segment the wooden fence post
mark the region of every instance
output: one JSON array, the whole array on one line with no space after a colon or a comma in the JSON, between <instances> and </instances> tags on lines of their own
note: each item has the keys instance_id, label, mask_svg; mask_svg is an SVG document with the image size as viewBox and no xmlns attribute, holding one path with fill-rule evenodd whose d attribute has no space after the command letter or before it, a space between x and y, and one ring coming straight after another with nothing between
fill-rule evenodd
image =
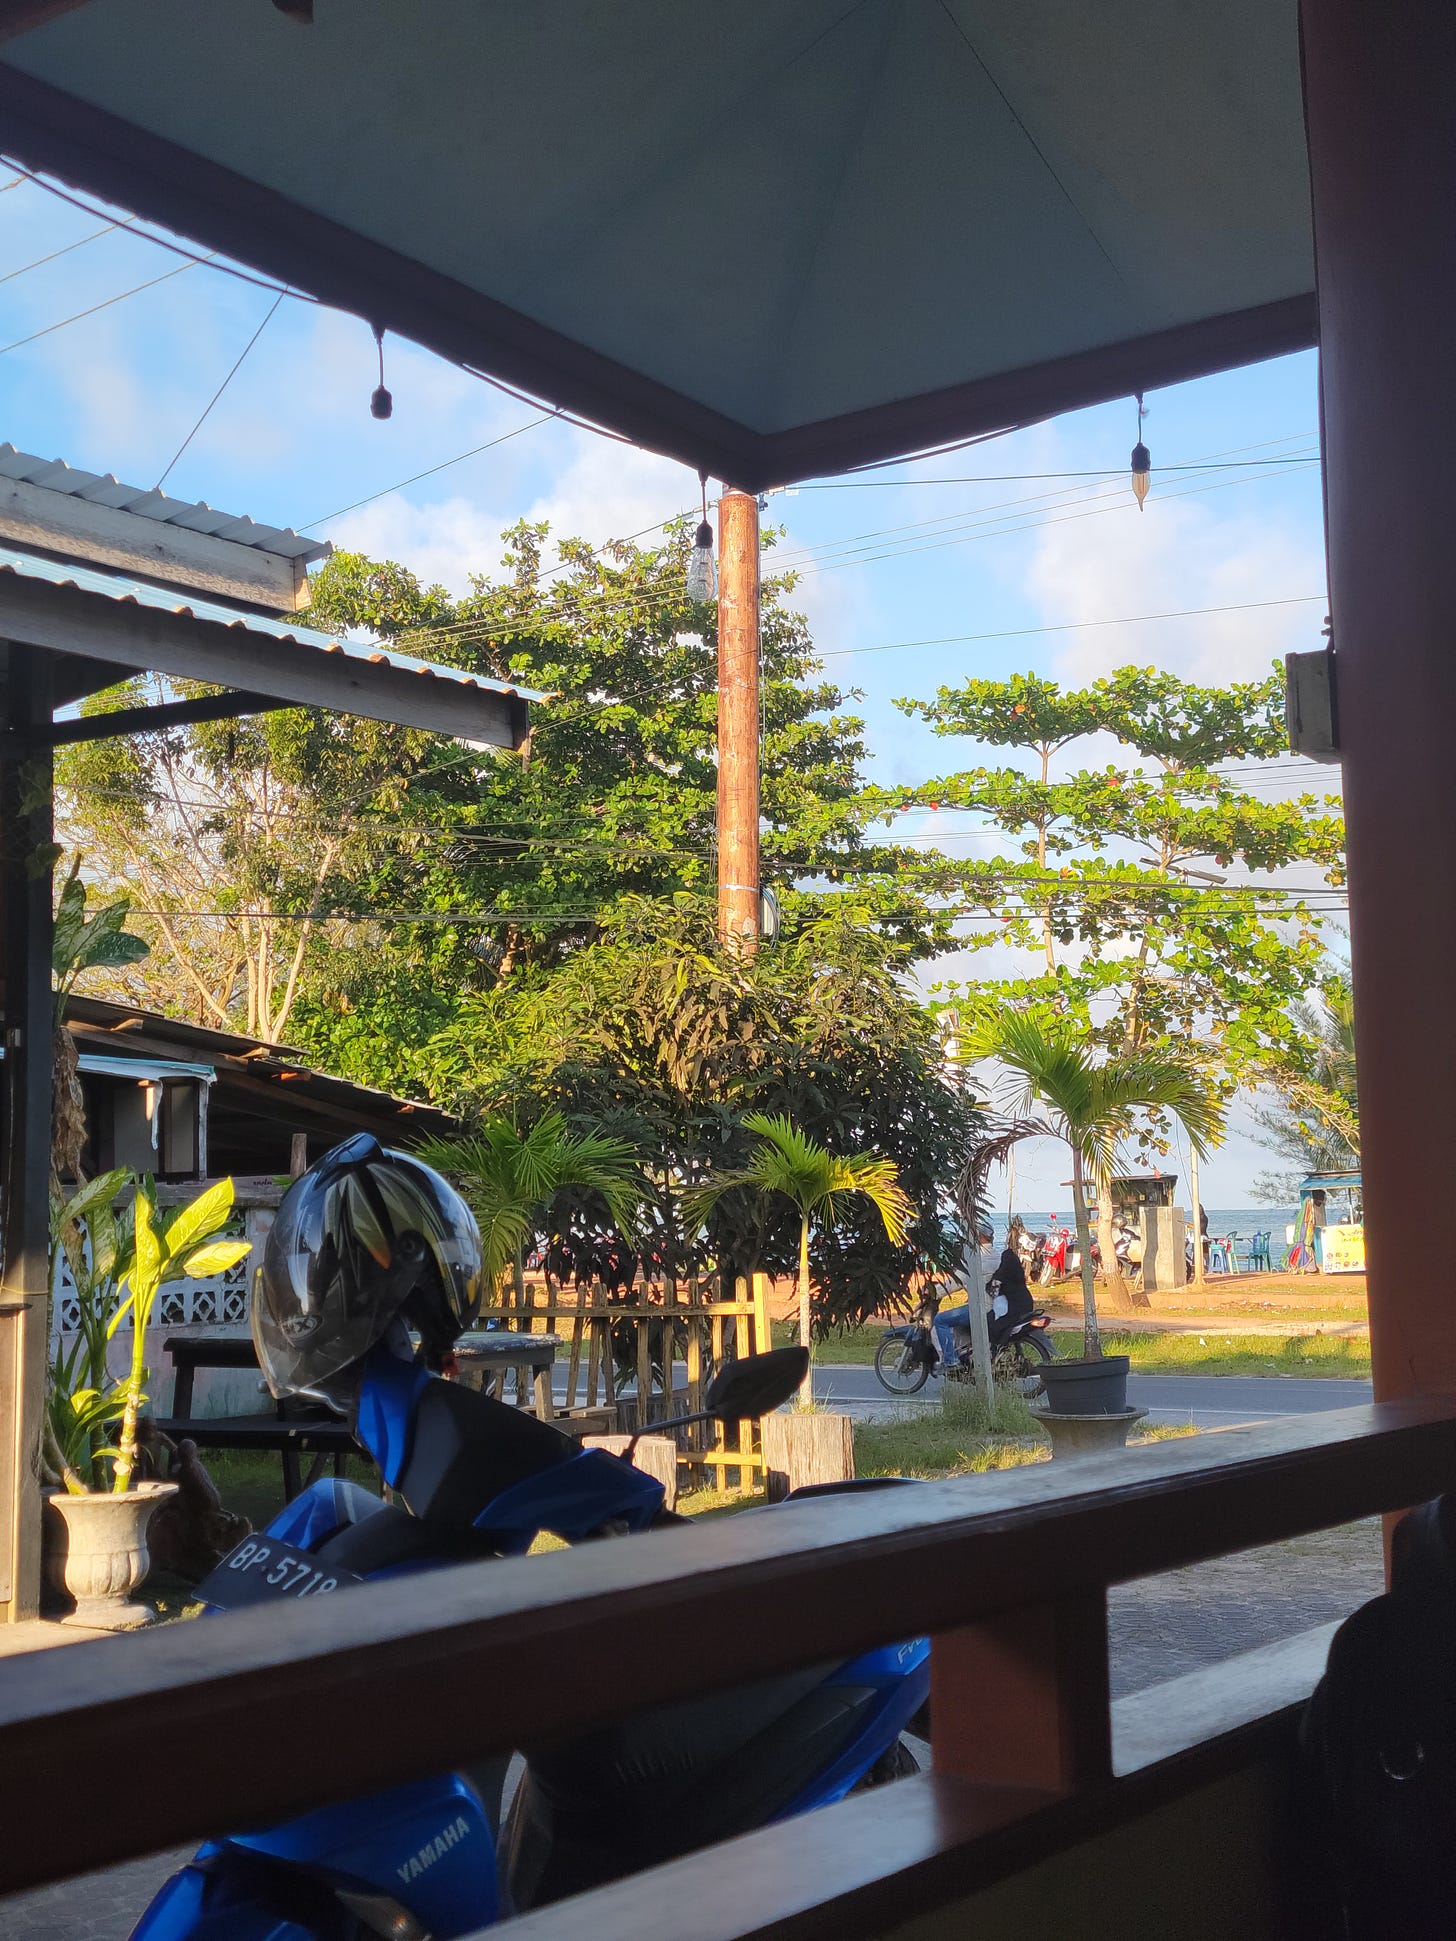
<instances>
[{"instance_id":1,"label":"wooden fence post","mask_svg":"<svg viewBox=\"0 0 1456 1941\"><path fill-rule=\"evenodd\" d=\"M770 1501L780 1501L794 1489L812 1484L850 1480L854 1477L853 1422L849 1416L813 1411L790 1410L765 1416L760 1424L766 1489Z\"/></svg>"},{"instance_id":2,"label":"wooden fence post","mask_svg":"<svg viewBox=\"0 0 1456 1941\"><path fill-rule=\"evenodd\" d=\"M772 1349L772 1330L769 1303L770 1282L768 1274L757 1270L752 1277L752 1286L754 1338L754 1353L765 1353Z\"/></svg>"}]
</instances>

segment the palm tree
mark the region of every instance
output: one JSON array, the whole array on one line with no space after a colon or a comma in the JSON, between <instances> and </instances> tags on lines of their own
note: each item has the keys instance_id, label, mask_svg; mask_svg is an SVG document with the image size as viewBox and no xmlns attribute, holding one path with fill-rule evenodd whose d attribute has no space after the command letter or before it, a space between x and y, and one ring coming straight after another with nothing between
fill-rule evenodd
<instances>
[{"instance_id":1,"label":"palm tree","mask_svg":"<svg viewBox=\"0 0 1456 1941\"><path fill-rule=\"evenodd\" d=\"M457 1181L481 1228L484 1271L489 1284L511 1265L517 1306L525 1308L524 1260L527 1242L543 1215L548 1221L560 1193L572 1187L599 1196L617 1228L630 1239L642 1193L635 1154L627 1142L594 1132L572 1133L562 1112L550 1110L524 1132L503 1115L486 1115L472 1135L427 1141L418 1148L419 1158Z\"/></svg>"},{"instance_id":2,"label":"palm tree","mask_svg":"<svg viewBox=\"0 0 1456 1941\"><path fill-rule=\"evenodd\" d=\"M1084 1305L1084 1355L1091 1360L1101 1355L1085 1182L1089 1174L1101 1209L1110 1210L1112 1174L1119 1145L1130 1133L1136 1113L1147 1109L1169 1111L1181 1121L1200 1158L1222 1138L1224 1109L1193 1062L1177 1052L1148 1047L1099 1059L1067 1019L1008 1013L986 1022L974 1036L970 1056L997 1059L1018 1084L1017 1111L1023 1116L1039 1103L1050 1114L1050 1129L1069 1144Z\"/></svg>"},{"instance_id":3,"label":"palm tree","mask_svg":"<svg viewBox=\"0 0 1456 1941\"><path fill-rule=\"evenodd\" d=\"M891 1243L900 1244L914 1206L899 1182L894 1161L873 1155L838 1156L799 1131L787 1117L756 1114L744 1115L743 1126L760 1140L744 1169L720 1173L683 1195L683 1208L689 1222L700 1225L725 1193L744 1188L766 1198L780 1196L792 1202L800 1217L798 1281L799 1335L802 1346L809 1347L811 1334L809 1248L812 1221L834 1222L837 1200L849 1193L865 1194L879 1214ZM812 1401L812 1369L805 1376L800 1395L805 1403Z\"/></svg>"}]
</instances>

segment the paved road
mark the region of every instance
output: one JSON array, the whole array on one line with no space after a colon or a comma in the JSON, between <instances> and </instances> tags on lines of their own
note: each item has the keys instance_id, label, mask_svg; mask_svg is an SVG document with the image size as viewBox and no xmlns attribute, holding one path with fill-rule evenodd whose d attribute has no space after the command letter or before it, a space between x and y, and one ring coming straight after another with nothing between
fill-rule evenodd
<instances>
[{"instance_id":1,"label":"paved road","mask_svg":"<svg viewBox=\"0 0 1456 1941\"><path fill-rule=\"evenodd\" d=\"M1194 1423L1198 1427L1221 1427L1279 1416L1358 1406L1372 1401L1371 1383L1352 1379L1312 1379L1281 1377L1131 1375L1128 1382L1129 1405L1147 1408L1156 1420ZM911 1402L895 1402L880 1385L872 1367L865 1365L825 1365L815 1370L815 1398L857 1416L887 1415L907 1407L936 1405L941 1385L934 1379Z\"/></svg>"}]
</instances>

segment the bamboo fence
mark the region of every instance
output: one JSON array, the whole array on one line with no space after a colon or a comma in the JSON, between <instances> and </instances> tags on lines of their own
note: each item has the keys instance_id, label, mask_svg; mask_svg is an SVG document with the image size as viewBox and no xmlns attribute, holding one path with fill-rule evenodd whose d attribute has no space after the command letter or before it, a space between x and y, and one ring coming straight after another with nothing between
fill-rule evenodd
<instances>
[{"instance_id":1,"label":"bamboo fence","mask_svg":"<svg viewBox=\"0 0 1456 1941\"><path fill-rule=\"evenodd\" d=\"M612 1298L599 1282L581 1290L526 1283L525 1304L483 1309L481 1321L497 1320L522 1333L554 1332L561 1336L566 1350L566 1408L615 1408L622 1430L645 1430L672 1413L700 1411L707 1384L725 1359L768 1350L772 1345L766 1275L754 1275L752 1284L738 1277L732 1299L719 1299L717 1277L649 1282L632 1289L627 1299ZM678 1431L679 1463L687 1467L696 1483L709 1480L720 1494L729 1490L729 1471L736 1471L738 1488L751 1488L763 1472L761 1439L756 1422L730 1426L708 1423ZM635 1376L635 1394L618 1403L618 1387ZM685 1365L686 1388L673 1389L677 1362Z\"/></svg>"}]
</instances>

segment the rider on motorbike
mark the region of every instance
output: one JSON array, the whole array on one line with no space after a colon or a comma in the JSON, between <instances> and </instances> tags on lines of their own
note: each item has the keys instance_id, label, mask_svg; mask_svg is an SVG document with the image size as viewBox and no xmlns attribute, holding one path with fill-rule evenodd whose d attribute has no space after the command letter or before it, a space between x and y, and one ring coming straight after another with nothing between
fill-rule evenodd
<instances>
[{"instance_id":1,"label":"rider on motorbike","mask_svg":"<svg viewBox=\"0 0 1456 1941\"><path fill-rule=\"evenodd\" d=\"M1014 1326L1033 1313L1034 1305L1020 1256L1009 1247L1002 1252L993 1270L985 1276L986 1291L993 1297L987 1315L989 1337L993 1353ZM938 1312L933 1319L942 1363L952 1367L958 1359L954 1330L969 1327L969 1302ZM991 1239L990 1228L981 1230L983 1270Z\"/></svg>"}]
</instances>

